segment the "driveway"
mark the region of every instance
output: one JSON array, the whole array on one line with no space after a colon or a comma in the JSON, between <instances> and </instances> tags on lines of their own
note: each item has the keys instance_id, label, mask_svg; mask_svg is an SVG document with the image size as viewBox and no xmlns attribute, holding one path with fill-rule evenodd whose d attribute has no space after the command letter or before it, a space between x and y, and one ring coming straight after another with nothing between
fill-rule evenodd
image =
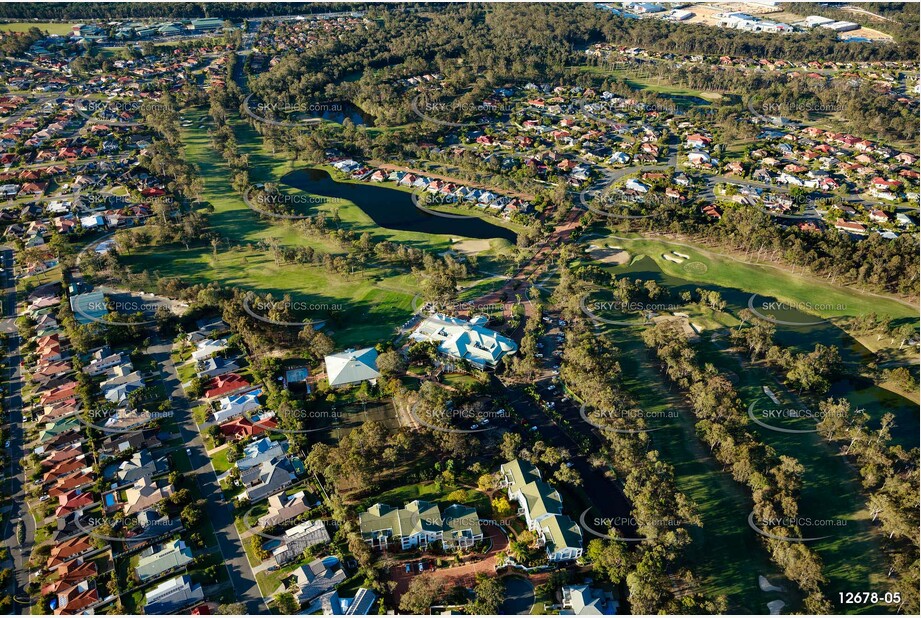
<instances>
[{"instance_id":1,"label":"driveway","mask_svg":"<svg viewBox=\"0 0 921 618\"><path fill-rule=\"evenodd\" d=\"M500 613L504 615L525 615L529 614L534 604L535 598L535 589L533 584L526 578L517 576L509 576L503 579L505 590L506 598L500 606Z\"/></svg>"}]
</instances>

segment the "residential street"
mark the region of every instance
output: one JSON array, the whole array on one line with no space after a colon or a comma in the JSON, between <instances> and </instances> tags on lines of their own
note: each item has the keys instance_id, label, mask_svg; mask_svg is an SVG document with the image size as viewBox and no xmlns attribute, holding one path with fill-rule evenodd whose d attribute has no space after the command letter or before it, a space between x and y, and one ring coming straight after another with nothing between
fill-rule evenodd
<instances>
[{"instance_id":1,"label":"residential street","mask_svg":"<svg viewBox=\"0 0 921 618\"><path fill-rule=\"evenodd\" d=\"M221 552L238 600L246 605L246 612L250 614L266 613L268 609L260 592L234 523L231 505L224 501L223 495L197 426L192 416L189 402L184 393L175 365L170 355L172 344L160 342L148 348L147 352L164 371L164 385L173 398L173 404L182 439L189 451L192 470L206 504L205 511L215 531Z\"/></svg>"},{"instance_id":2,"label":"residential street","mask_svg":"<svg viewBox=\"0 0 921 618\"><path fill-rule=\"evenodd\" d=\"M4 490L12 499L10 510L2 515L2 544L9 549L14 565L14 576L11 580L9 591L14 600L13 614L29 614L28 594L26 590L29 580L29 572L26 567L34 539L35 524L31 514L25 506L24 473L20 461L23 456L23 425L22 411L19 339L15 329L16 307L16 297L15 282L12 277L14 265L13 250L4 247L0 252L0 261L2 265L3 295L3 332L7 333L6 351L8 372L5 390L4 408L10 428L10 446L3 451L6 463ZM25 541L21 545L16 538L15 523L20 520L25 524Z\"/></svg>"}]
</instances>

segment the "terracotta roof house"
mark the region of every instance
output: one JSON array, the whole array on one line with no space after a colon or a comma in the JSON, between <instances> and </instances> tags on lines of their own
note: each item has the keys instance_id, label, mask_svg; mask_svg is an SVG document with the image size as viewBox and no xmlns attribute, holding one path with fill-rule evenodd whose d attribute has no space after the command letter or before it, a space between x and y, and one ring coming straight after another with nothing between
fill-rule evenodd
<instances>
[{"instance_id":1,"label":"terracotta roof house","mask_svg":"<svg viewBox=\"0 0 921 618\"><path fill-rule=\"evenodd\" d=\"M42 595L56 594L60 591L81 581L95 576L98 570L95 562L89 561L85 561L79 558L76 558L60 565L57 570L58 577L59 578L42 586L41 591Z\"/></svg>"},{"instance_id":2,"label":"terracotta roof house","mask_svg":"<svg viewBox=\"0 0 921 618\"><path fill-rule=\"evenodd\" d=\"M55 516L59 518L67 515L77 510L81 509L94 503L95 501L91 493L81 493L80 490L73 490L58 496L59 506L55 512Z\"/></svg>"},{"instance_id":3,"label":"terracotta roof house","mask_svg":"<svg viewBox=\"0 0 921 618\"><path fill-rule=\"evenodd\" d=\"M53 546L46 564L47 569L56 569L65 563L92 550L95 547L90 536L84 535L85 536L76 537L60 542Z\"/></svg>"},{"instance_id":4,"label":"terracotta roof house","mask_svg":"<svg viewBox=\"0 0 921 618\"><path fill-rule=\"evenodd\" d=\"M272 419L261 420L256 424L244 417L240 417L226 422L220 425L220 430L223 435L228 437L233 440L237 440L249 437L260 435L269 429L277 426L277 423Z\"/></svg>"},{"instance_id":5,"label":"terracotta roof house","mask_svg":"<svg viewBox=\"0 0 921 618\"><path fill-rule=\"evenodd\" d=\"M205 397L209 399L222 396L244 388L250 387L250 383L245 379L239 375L234 373L229 373L212 379L206 384Z\"/></svg>"}]
</instances>

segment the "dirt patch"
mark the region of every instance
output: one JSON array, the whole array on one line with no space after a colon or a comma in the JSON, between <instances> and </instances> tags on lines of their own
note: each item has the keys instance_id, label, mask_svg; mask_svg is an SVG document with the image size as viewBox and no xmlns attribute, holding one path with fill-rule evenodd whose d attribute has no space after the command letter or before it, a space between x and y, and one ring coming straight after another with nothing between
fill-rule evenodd
<instances>
[{"instance_id":1,"label":"dirt patch","mask_svg":"<svg viewBox=\"0 0 921 618\"><path fill-rule=\"evenodd\" d=\"M591 245L588 252L592 259L605 264L620 265L628 264L631 256L627 251L617 247L603 247Z\"/></svg>"}]
</instances>

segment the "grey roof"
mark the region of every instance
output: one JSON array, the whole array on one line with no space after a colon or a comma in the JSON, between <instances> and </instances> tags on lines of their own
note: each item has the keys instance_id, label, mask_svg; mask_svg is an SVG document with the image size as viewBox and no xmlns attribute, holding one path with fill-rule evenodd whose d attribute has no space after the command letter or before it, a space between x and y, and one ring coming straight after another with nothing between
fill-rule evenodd
<instances>
[{"instance_id":1,"label":"grey roof","mask_svg":"<svg viewBox=\"0 0 921 618\"><path fill-rule=\"evenodd\" d=\"M240 479L245 487L246 496L252 503L266 498L291 483L295 479L294 469L290 462L287 458L276 458L241 472Z\"/></svg>"},{"instance_id":2,"label":"grey roof","mask_svg":"<svg viewBox=\"0 0 921 618\"><path fill-rule=\"evenodd\" d=\"M142 581L153 578L167 571L187 565L193 560L192 550L181 540L176 540L158 547L151 547L143 551L135 571Z\"/></svg>"},{"instance_id":3,"label":"grey roof","mask_svg":"<svg viewBox=\"0 0 921 618\"><path fill-rule=\"evenodd\" d=\"M347 350L343 352L331 355L325 357L325 361L328 379L330 386L336 386L356 383L367 380L372 380L380 377L376 364L378 353L373 347L359 350Z\"/></svg>"}]
</instances>

